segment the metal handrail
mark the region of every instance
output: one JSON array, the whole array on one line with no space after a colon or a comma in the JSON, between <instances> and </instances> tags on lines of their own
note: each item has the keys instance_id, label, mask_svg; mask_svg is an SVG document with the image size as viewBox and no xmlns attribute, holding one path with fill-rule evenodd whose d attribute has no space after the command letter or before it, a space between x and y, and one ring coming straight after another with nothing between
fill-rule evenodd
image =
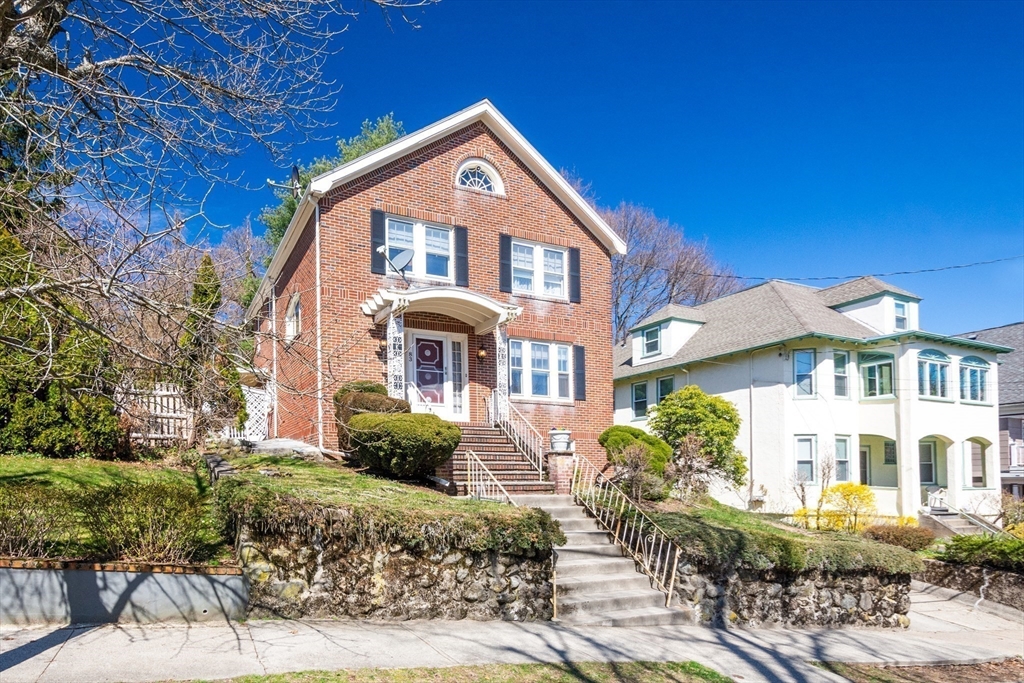
<instances>
[{"instance_id":1,"label":"metal handrail","mask_svg":"<svg viewBox=\"0 0 1024 683\"><path fill-rule=\"evenodd\" d=\"M945 509L991 533L999 535L1007 534L1007 532L977 515L969 513L950 505L946 499L947 490L942 488L928 493L928 507L930 512L936 508Z\"/></svg>"},{"instance_id":2,"label":"metal handrail","mask_svg":"<svg viewBox=\"0 0 1024 683\"><path fill-rule=\"evenodd\" d=\"M541 434L522 414L509 399L507 395L502 394L498 389L493 389L490 399L485 399L489 418L491 423L500 427L519 450L531 463L537 470L539 480L543 480L544 438Z\"/></svg>"},{"instance_id":3,"label":"metal handrail","mask_svg":"<svg viewBox=\"0 0 1024 683\"><path fill-rule=\"evenodd\" d=\"M489 500L507 504L517 507L517 505L500 482L472 450L466 450L467 495L471 498L478 500Z\"/></svg>"},{"instance_id":4,"label":"metal handrail","mask_svg":"<svg viewBox=\"0 0 1024 683\"><path fill-rule=\"evenodd\" d=\"M424 407L428 413L437 414L433 408L433 404L424 396L416 384L412 382L407 382L407 395L410 399L409 402L410 404ZM419 400L414 400L416 396Z\"/></svg>"},{"instance_id":5,"label":"metal handrail","mask_svg":"<svg viewBox=\"0 0 1024 683\"><path fill-rule=\"evenodd\" d=\"M571 493L576 501L585 507L612 536L615 543L638 564L641 569L652 581L656 587L666 593L666 607L671 605L681 548L673 542L668 534L643 513L635 502L601 472L598 467L581 455L577 454L571 483Z\"/></svg>"}]
</instances>

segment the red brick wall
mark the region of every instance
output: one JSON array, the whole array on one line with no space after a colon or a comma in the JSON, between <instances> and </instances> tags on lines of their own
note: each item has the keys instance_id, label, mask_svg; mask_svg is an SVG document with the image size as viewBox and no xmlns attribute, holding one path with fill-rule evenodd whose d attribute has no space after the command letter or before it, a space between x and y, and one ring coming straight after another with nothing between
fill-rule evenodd
<instances>
[{"instance_id":1,"label":"red brick wall","mask_svg":"<svg viewBox=\"0 0 1024 683\"><path fill-rule=\"evenodd\" d=\"M329 399L340 383L356 379L385 380L387 360L378 345L384 330L359 310L359 304L380 287L402 287L401 278L370 273L370 218L372 209L468 228L470 290L523 307L523 314L509 329L510 336L561 341L586 346L587 400L567 405L521 403L517 405L542 433L555 424L570 426L583 454L603 460L603 450L596 443L597 434L612 423L611 265L608 251L483 124L476 123L331 192L320 200L323 316L322 345L324 380L325 446L336 447L336 431ZM304 320L301 341L277 352L282 387L279 392L279 434L316 442L315 374L309 360L315 365L314 227L311 221L283 271L277 287L277 315L280 335L290 294L303 291ZM504 234L581 250L582 303L573 304L499 292L499 234ZM472 421L483 420L483 398L495 384L494 336L475 337L468 325L444 316L408 314L405 327L465 333L469 335L468 361ZM470 157L484 158L500 172L505 186L505 197L455 187L455 172L461 162ZM482 342L488 353L483 361L475 356Z\"/></svg>"}]
</instances>

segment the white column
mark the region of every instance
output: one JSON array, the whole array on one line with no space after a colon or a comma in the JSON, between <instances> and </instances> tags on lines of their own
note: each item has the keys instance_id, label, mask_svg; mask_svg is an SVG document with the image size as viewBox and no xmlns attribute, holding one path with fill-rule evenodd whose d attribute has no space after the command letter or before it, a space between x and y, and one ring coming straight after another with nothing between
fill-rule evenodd
<instances>
[{"instance_id":1,"label":"white column","mask_svg":"<svg viewBox=\"0 0 1024 683\"><path fill-rule=\"evenodd\" d=\"M501 396L508 396L509 389L508 384L508 374L509 368L507 331L505 325L500 325L494 329L495 346L496 372L496 388Z\"/></svg>"},{"instance_id":2,"label":"white column","mask_svg":"<svg viewBox=\"0 0 1024 683\"><path fill-rule=\"evenodd\" d=\"M387 322L387 337L388 395L393 398L406 399L405 378L404 320L404 315L401 313L389 315Z\"/></svg>"}]
</instances>

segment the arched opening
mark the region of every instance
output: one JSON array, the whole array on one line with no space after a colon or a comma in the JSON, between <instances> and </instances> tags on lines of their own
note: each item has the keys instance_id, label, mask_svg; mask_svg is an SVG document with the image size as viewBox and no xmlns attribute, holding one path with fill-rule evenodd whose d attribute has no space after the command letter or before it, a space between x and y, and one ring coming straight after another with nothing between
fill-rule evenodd
<instances>
[{"instance_id":1,"label":"arched opening","mask_svg":"<svg viewBox=\"0 0 1024 683\"><path fill-rule=\"evenodd\" d=\"M949 452L949 447L954 443L950 438L941 435L933 434L920 439L918 443L918 467L922 504L928 504L929 494L933 494L948 487L947 467Z\"/></svg>"},{"instance_id":2,"label":"arched opening","mask_svg":"<svg viewBox=\"0 0 1024 683\"><path fill-rule=\"evenodd\" d=\"M858 475L856 480L860 483L875 487L896 488L898 484L898 465L899 461L895 439L883 435L865 434L860 434L858 440Z\"/></svg>"},{"instance_id":3,"label":"arched opening","mask_svg":"<svg viewBox=\"0 0 1024 683\"><path fill-rule=\"evenodd\" d=\"M987 488L991 474L987 470L987 458L991 442L980 437L971 437L964 442L965 480L965 486L975 488Z\"/></svg>"}]
</instances>

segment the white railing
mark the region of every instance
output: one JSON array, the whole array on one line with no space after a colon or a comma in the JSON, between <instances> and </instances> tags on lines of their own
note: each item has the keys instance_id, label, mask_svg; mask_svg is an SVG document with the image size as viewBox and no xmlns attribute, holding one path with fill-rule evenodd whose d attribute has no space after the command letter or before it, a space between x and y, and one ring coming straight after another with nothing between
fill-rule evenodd
<instances>
[{"instance_id":1,"label":"white railing","mask_svg":"<svg viewBox=\"0 0 1024 683\"><path fill-rule=\"evenodd\" d=\"M486 399L488 416L490 423L501 428L518 449L531 463L537 470L539 480L543 480L544 438L521 413L509 399L496 388L488 399Z\"/></svg>"},{"instance_id":2,"label":"white railing","mask_svg":"<svg viewBox=\"0 0 1024 683\"><path fill-rule=\"evenodd\" d=\"M466 479L467 494L470 498L478 500L487 500L517 506L501 483L497 480L493 474L472 450L466 450Z\"/></svg>"},{"instance_id":3,"label":"white railing","mask_svg":"<svg viewBox=\"0 0 1024 683\"><path fill-rule=\"evenodd\" d=\"M929 512L946 510L992 534L1001 535L1008 533L1002 529L984 519L979 515L968 513L949 504L947 498L947 493L946 489L940 489L928 493L928 504Z\"/></svg>"},{"instance_id":4,"label":"white railing","mask_svg":"<svg viewBox=\"0 0 1024 683\"><path fill-rule=\"evenodd\" d=\"M575 501L585 507L610 534L623 551L634 560L657 588L666 593L666 606L671 606L678 563L681 552L680 547L670 539L669 535L645 515L634 502L618 487L602 474L599 468L584 457L578 454L574 458L575 464L571 485L571 492Z\"/></svg>"},{"instance_id":5,"label":"white railing","mask_svg":"<svg viewBox=\"0 0 1024 683\"><path fill-rule=\"evenodd\" d=\"M413 412L425 412L433 414L437 414L433 403L425 397L418 387L412 382L407 382L407 394L410 405Z\"/></svg>"}]
</instances>

